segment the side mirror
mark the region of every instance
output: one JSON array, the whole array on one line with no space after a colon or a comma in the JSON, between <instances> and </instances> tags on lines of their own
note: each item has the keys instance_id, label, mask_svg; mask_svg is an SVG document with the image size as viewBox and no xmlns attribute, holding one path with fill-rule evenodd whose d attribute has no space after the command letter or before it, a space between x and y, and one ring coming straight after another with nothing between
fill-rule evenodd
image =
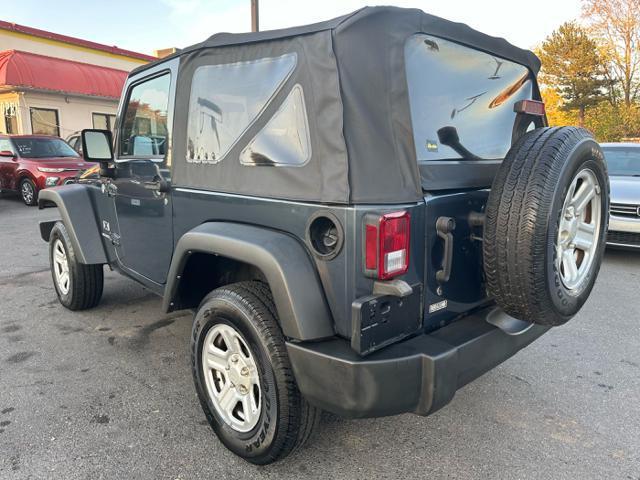
<instances>
[{"instance_id":1,"label":"side mirror","mask_svg":"<svg viewBox=\"0 0 640 480\"><path fill-rule=\"evenodd\" d=\"M11 151L7 150L3 150L1 151L0 152L0 157L16 158L16 154Z\"/></svg>"},{"instance_id":2,"label":"side mirror","mask_svg":"<svg viewBox=\"0 0 640 480\"><path fill-rule=\"evenodd\" d=\"M109 176L113 169L109 169L109 163L114 161L112 146L112 133L108 130L88 129L84 129L81 134L82 142L82 150L86 161L100 162L101 171L101 175Z\"/></svg>"}]
</instances>

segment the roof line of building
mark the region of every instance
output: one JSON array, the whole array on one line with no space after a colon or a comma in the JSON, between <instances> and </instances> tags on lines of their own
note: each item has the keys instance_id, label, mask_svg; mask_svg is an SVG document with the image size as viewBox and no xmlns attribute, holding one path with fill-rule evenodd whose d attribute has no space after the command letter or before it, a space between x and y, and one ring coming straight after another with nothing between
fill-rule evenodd
<instances>
[{"instance_id":1,"label":"roof line of building","mask_svg":"<svg viewBox=\"0 0 640 480\"><path fill-rule=\"evenodd\" d=\"M32 57L38 57L50 60L66 63L76 64L84 66L88 66L99 69L115 71L127 75L129 74L126 70L108 66L94 64L71 59L57 57L34 52L11 48L13 49L0 50L0 61L4 58L15 53Z\"/></svg>"},{"instance_id":2,"label":"roof line of building","mask_svg":"<svg viewBox=\"0 0 640 480\"><path fill-rule=\"evenodd\" d=\"M59 34L39 29L0 20L0 29L6 30L69 44L106 52L116 55L124 56L141 60L150 61L157 60L157 58L152 56L120 48L116 46L111 46L69 36Z\"/></svg>"}]
</instances>

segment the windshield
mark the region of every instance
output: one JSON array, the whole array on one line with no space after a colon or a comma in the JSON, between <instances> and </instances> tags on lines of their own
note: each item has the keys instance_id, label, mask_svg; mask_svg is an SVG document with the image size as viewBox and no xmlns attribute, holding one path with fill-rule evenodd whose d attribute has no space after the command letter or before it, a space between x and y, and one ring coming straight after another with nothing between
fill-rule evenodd
<instances>
[{"instance_id":1,"label":"windshield","mask_svg":"<svg viewBox=\"0 0 640 480\"><path fill-rule=\"evenodd\" d=\"M603 148L608 168L609 175L618 176L640 176L640 146L636 147L625 147Z\"/></svg>"},{"instance_id":2,"label":"windshield","mask_svg":"<svg viewBox=\"0 0 640 480\"><path fill-rule=\"evenodd\" d=\"M13 138L12 140L20 156L26 158L70 157L80 157L67 143L60 139L56 138Z\"/></svg>"}]
</instances>

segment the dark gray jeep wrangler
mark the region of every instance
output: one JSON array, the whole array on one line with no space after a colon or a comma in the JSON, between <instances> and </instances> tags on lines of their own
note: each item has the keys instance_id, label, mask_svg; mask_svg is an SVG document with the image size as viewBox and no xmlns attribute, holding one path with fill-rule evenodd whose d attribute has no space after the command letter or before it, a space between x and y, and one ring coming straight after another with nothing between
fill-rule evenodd
<instances>
[{"instance_id":1,"label":"dark gray jeep wrangler","mask_svg":"<svg viewBox=\"0 0 640 480\"><path fill-rule=\"evenodd\" d=\"M61 303L73 311L97 306L103 289L103 265L115 268L164 298L164 310L195 309L191 346L194 381L204 413L222 443L249 462L265 464L287 455L309 437L322 409L347 417L385 416L408 412L426 416L447 404L458 389L510 357L553 326L564 324L581 309L594 285L605 247L609 186L601 149L587 131L574 127L548 128L536 78L540 65L537 57L504 41L413 9L365 8L350 15L310 26L248 34L221 34L132 72L125 86L114 133L87 129L82 134L85 156L102 164L98 181L44 190L39 205L56 204L62 220L40 224L43 239L49 242L53 281Z\"/></svg>"}]
</instances>

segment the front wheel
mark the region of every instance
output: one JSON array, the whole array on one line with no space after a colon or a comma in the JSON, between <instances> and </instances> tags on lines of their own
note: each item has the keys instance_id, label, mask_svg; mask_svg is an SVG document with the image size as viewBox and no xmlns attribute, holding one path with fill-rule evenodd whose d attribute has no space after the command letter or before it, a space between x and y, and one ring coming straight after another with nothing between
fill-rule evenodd
<instances>
[{"instance_id":1,"label":"front wheel","mask_svg":"<svg viewBox=\"0 0 640 480\"><path fill-rule=\"evenodd\" d=\"M20 183L20 194L23 201L27 206L34 206L37 204L38 192L37 188L35 184L32 180L28 178L23 178Z\"/></svg>"},{"instance_id":2,"label":"front wheel","mask_svg":"<svg viewBox=\"0 0 640 480\"><path fill-rule=\"evenodd\" d=\"M258 282L241 282L214 290L202 302L195 316L192 339L192 366L196 391L205 414L213 430L225 446L237 455L254 464L268 464L285 457L308 439L319 418L319 411L307 403L298 390L293 374L269 289L265 284Z\"/></svg>"},{"instance_id":3,"label":"front wheel","mask_svg":"<svg viewBox=\"0 0 640 480\"><path fill-rule=\"evenodd\" d=\"M54 286L59 300L62 305L71 310L83 310L95 307L100 301L103 290L103 266L82 264L78 260L66 228L62 222L56 222L50 234L50 265Z\"/></svg>"}]
</instances>

